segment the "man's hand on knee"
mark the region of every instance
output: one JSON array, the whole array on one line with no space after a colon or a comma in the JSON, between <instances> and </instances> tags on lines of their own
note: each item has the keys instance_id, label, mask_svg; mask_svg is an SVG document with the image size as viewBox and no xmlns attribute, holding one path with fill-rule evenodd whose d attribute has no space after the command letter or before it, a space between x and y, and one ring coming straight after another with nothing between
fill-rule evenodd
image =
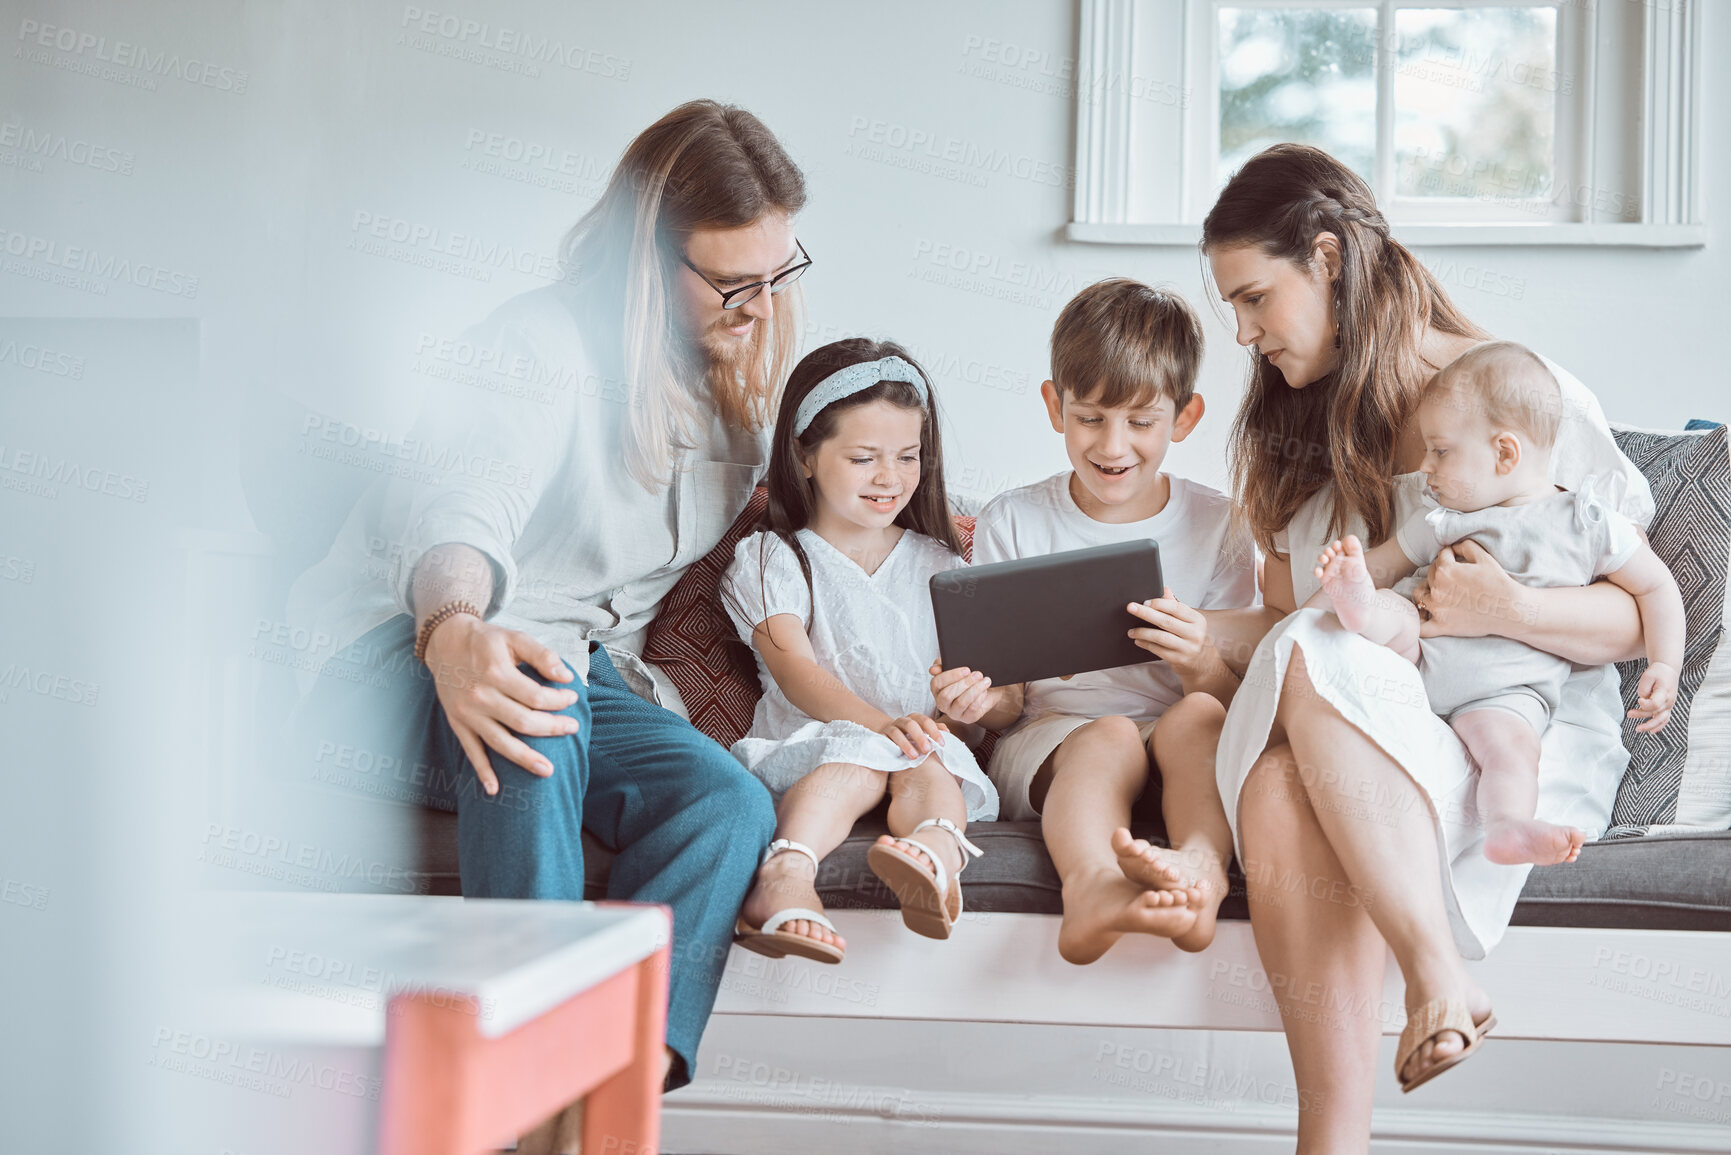
<instances>
[{"instance_id":1,"label":"man's hand on knee","mask_svg":"<svg viewBox=\"0 0 1731 1155\"><path fill-rule=\"evenodd\" d=\"M554 737L576 734L578 721L560 712L579 701L574 689L542 685L518 668L526 664L551 681L568 682L574 677L555 652L525 633L494 625L463 614L439 625L428 641L425 660L434 677L438 700L488 796L496 795L500 787L488 754L489 748L531 773L544 777L553 774L553 764L523 741L522 737Z\"/></svg>"}]
</instances>

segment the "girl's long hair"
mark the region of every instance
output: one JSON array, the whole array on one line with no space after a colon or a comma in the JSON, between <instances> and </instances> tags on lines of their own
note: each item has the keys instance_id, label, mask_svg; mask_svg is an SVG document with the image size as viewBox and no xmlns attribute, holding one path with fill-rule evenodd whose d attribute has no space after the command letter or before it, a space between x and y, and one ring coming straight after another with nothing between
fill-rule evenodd
<instances>
[{"instance_id":1,"label":"girl's long hair","mask_svg":"<svg viewBox=\"0 0 1731 1155\"><path fill-rule=\"evenodd\" d=\"M1369 187L1356 173L1321 149L1297 144L1278 144L1256 155L1234 174L1203 223L1203 252L1247 244L1310 271L1318 235L1328 231L1338 240L1342 265L1333 286L1339 364L1331 373L1302 389L1289 387L1280 371L1258 352L1233 427L1229 457L1236 505L1259 545L1272 552L1274 535L1324 486L1333 482L1332 532L1343 532L1351 515L1362 517L1373 545L1392 533L1393 485L1400 439L1433 368L1425 364L1420 351L1427 328L1476 339L1489 337L1455 306L1437 280L1408 249L1393 239Z\"/></svg>"},{"instance_id":2,"label":"girl's long hair","mask_svg":"<svg viewBox=\"0 0 1731 1155\"><path fill-rule=\"evenodd\" d=\"M810 591L812 578L809 560L795 534L810 523L818 502L814 480L804 476L800 463L833 435L839 418L846 411L876 401L885 401L899 408L922 411L920 439L920 477L913 498L894 518L895 525L928 536L962 557L964 549L951 512L944 481L939 414L929 375L907 350L893 342L850 337L821 347L802 358L788 379L773 438L766 479L767 503L760 525L787 543L795 554ZM885 380L834 402L819 411L808 428L796 438L792 431L800 402L828 376L848 366L896 355L913 366L925 381L927 398L923 404L912 384Z\"/></svg>"},{"instance_id":3,"label":"girl's long hair","mask_svg":"<svg viewBox=\"0 0 1731 1155\"><path fill-rule=\"evenodd\" d=\"M727 424L756 431L767 426L796 353L802 326L802 297L798 282L777 295L774 319L762 336L761 354L740 366L710 366L679 329L672 302L673 280L688 239L695 230L743 228L771 213L793 215L806 204L803 175L767 127L745 109L699 99L674 108L632 140L600 198L566 235L559 252L564 279L574 286L583 316L598 318L597 330L620 341L616 351L631 402L624 459L631 476L649 492L669 485L681 452L695 445L708 420L700 382Z\"/></svg>"}]
</instances>

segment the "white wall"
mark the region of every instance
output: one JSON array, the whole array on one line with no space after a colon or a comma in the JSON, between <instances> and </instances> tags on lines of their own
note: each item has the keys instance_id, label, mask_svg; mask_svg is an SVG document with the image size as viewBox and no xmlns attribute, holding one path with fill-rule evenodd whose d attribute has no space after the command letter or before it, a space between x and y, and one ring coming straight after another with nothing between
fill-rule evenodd
<instances>
[{"instance_id":1,"label":"white wall","mask_svg":"<svg viewBox=\"0 0 1731 1155\"><path fill-rule=\"evenodd\" d=\"M12 5L11 46L32 46L26 19L215 63L214 87L163 77L152 92L66 70L97 55L44 50L52 64L14 58L3 81L5 120L131 153L130 176L48 161L42 173L0 167L6 228L162 265L199 279L196 300L119 283L103 295L0 275L0 314L193 315L203 320L206 379L235 401L250 391L276 388L363 426L401 424L424 384L410 368L422 333L451 333L538 278L497 268L486 282L350 251L356 214L368 213L550 255L633 133L678 101L703 94L749 106L775 130L807 173L812 198L799 230L818 262L808 279L813 343L849 332L891 336L915 346L938 373L952 423L953 488L978 495L1060 467L1062 447L1041 421L1034 391L1045 370L1045 343L1055 312L1074 289L1108 273L1174 284L1211 317L1203 386L1212 415L1172 459L1175 469L1222 482L1224 433L1242 381L1243 356L1207 304L1197 254L1187 249L1073 245L1057 239L1068 214L1074 109L1055 74L1075 52L1075 6L1050 0L1014 3L825 5L767 3L736 10L698 3L576 6L519 1L465 7L429 0L419 5L226 6ZM1527 341L1578 371L1616 418L1672 426L1693 415L1725 416L1713 345L1726 318L1727 250L1713 243L1703 250L1439 249L1424 254L1473 316L1498 334ZM586 69L546 65L533 77L438 54L476 43L416 32L421 9L581 45ZM466 167L487 157L468 143L473 133L498 133L570 158L563 187L543 188ZM1725 81L1706 71L1708 221L1726 212ZM1707 10L1704 62L1731 53L1731 20ZM1011 158L995 172L976 163L984 153Z\"/></svg>"}]
</instances>

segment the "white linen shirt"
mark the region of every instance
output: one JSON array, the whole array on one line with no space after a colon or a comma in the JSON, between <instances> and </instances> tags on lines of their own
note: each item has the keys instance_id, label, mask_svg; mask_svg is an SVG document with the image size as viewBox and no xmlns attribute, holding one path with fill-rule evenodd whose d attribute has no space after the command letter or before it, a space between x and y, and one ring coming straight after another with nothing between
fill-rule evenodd
<instances>
[{"instance_id":1,"label":"white linen shirt","mask_svg":"<svg viewBox=\"0 0 1731 1155\"><path fill-rule=\"evenodd\" d=\"M298 580L290 596L290 620L321 631L334 653L399 613L411 613L411 571L426 551L445 542L468 544L492 561L496 582L488 620L526 633L556 651L578 677L587 678L589 641L602 642L633 690L676 707L678 697L667 680L638 657L659 604L688 566L712 550L745 506L767 463L769 433L732 428L722 422L705 390L702 400L711 422L698 444L686 454L671 486L647 492L625 469L628 390L618 369L596 357L583 337L567 287L554 286L515 297L461 339L483 366L431 385L423 410L398 454L414 465L375 482L356 505L326 559Z\"/></svg>"}]
</instances>

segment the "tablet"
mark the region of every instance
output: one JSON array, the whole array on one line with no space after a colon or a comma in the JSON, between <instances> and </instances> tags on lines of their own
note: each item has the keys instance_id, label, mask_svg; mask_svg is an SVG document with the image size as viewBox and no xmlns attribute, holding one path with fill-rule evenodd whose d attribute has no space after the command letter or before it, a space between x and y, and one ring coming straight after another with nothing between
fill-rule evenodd
<instances>
[{"instance_id":1,"label":"tablet","mask_svg":"<svg viewBox=\"0 0 1731 1155\"><path fill-rule=\"evenodd\" d=\"M1146 624L1126 610L1127 603L1161 597L1164 587L1158 545L1152 538L952 570L932 576L930 588L943 668L967 667L985 673L997 686L1155 661L1157 656L1133 643L1126 631Z\"/></svg>"}]
</instances>

